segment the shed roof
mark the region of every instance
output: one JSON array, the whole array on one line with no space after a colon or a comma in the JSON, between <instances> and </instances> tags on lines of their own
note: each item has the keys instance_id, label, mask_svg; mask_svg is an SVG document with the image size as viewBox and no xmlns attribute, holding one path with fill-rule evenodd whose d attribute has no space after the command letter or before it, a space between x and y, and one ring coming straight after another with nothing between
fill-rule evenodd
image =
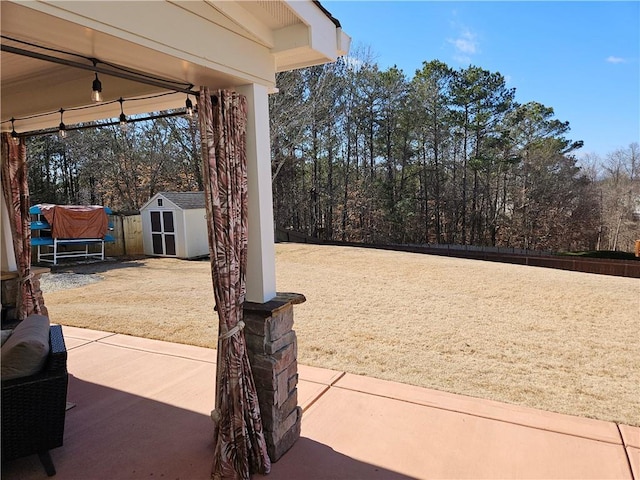
<instances>
[{"instance_id":1,"label":"shed roof","mask_svg":"<svg viewBox=\"0 0 640 480\"><path fill-rule=\"evenodd\" d=\"M156 196L161 195L173 203L180 208L185 210L192 209L201 209L205 208L205 197L204 192L159 192Z\"/></svg>"}]
</instances>

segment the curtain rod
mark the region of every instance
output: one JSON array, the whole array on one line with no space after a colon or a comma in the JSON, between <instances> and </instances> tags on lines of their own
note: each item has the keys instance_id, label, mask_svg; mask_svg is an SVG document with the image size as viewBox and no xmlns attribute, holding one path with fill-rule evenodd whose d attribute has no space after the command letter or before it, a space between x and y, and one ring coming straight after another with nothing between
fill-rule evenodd
<instances>
[{"instance_id":1,"label":"curtain rod","mask_svg":"<svg viewBox=\"0 0 640 480\"><path fill-rule=\"evenodd\" d=\"M59 58L45 54L34 52L20 48L2 44L0 49L6 52L63 65L86 70L141 83L195 96L199 96L199 92L193 91L189 88L184 88L173 86L171 80L156 78L153 79L131 73L111 69L95 65L88 65L78 62L72 60Z\"/></svg>"}]
</instances>

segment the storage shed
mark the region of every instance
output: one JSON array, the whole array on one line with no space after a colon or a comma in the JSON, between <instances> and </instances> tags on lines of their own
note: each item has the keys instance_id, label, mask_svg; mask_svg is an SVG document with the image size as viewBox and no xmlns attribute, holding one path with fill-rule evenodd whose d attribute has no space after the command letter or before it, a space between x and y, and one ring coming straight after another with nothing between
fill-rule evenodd
<instances>
[{"instance_id":1,"label":"storage shed","mask_svg":"<svg viewBox=\"0 0 640 480\"><path fill-rule=\"evenodd\" d=\"M187 259L207 256L209 252L204 192L160 192L155 195L140 209L142 221L144 251L146 255L155 256L174 257Z\"/></svg>"}]
</instances>

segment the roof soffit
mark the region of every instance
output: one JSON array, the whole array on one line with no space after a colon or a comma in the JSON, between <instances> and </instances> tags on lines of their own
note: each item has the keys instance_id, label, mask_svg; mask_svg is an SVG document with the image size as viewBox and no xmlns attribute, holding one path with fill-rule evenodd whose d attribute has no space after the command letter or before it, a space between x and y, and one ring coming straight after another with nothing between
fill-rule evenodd
<instances>
[{"instance_id":1,"label":"roof soffit","mask_svg":"<svg viewBox=\"0 0 640 480\"><path fill-rule=\"evenodd\" d=\"M275 87L275 72L333 61L340 52L336 34L339 30L314 2L261 0L249 1L155 1L151 10L147 1L112 2L108 1L79 2L75 1L4 1L0 2L2 34L127 67L153 75L195 85L207 85L213 88L230 88L249 83ZM93 73L2 51L2 120L87 105ZM106 100L160 93L160 89L113 77L100 74ZM126 114L140 113L184 106L184 93L154 102L141 102L137 108L125 103ZM65 124L117 117L120 113L118 105L100 107L91 113L65 112ZM49 118L27 122L19 131L51 127L53 122Z\"/></svg>"},{"instance_id":2,"label":"roof soffit","mask_svg":"<svg viewBox=\"0 0 640 480\"><path fill-rule=\"evenodd\" d=\"M167 60L173 58L184 64L200 66L231 75L252 77L261 77L260 70L272 68L272 62L268 57L268 49L252 40L242 36L220 24L224 22L224 16L211 14L207 17L196 15L184 8L182 3L155 1L151 10L149 2L141 1L114 2L108 1L78 2L74 1L56 2L28 2L21 4L30 9L50 15L59 22L51 28L43 28L48 33L41 39L46 43L68 51L71 46L76 52L158 75L169 76ZM32 36L38 35L24 20L20 30L10 27L10 31L29 31ZM32 12L31 19L35 24L52 21ZM7 27L4 23L17 22L15 14L6 22L3 7L3 34ZM184 71L171 72L178 79L184 80ZM187 4L208 5L204 2L183 2ZM18 16L28 16L24 9ZM271 80L266 75L263 81ZM210 12L217 11L209 7Z\"/></svg>"},{"instance_id":3,"label":"roof soffit","mask_svg":"<svg viewBox=\"0 0 640 480\"><path fill-rule=\"evenodd\" d=\"M150 38L154 30L165 30L169 26L143 31L135 30L135 26L144 10L139 9L149 2L118 2L118 9L107 8L115 2L58 2L54 6L41 2L17 3L3 0L0 5L3 35L109 62L160 77L197 85L207 85L213 88L230 88L248 83L255 83L271 86L275 83L274 63L268 48L165 2L154 2L154 14L158 14L160 4L170 9L160 16L179 19L176 25L188 24L191 40L182 43L171 40L183 35L176 26L162 44L162 38ZM55 64L2 51L1 105L3 122L12 117L21 118L44 112L53 112L65 107L65 124L119 117L119 105L106 105L81 112L68 110L88 104L93 76L92 72ZM159 88L100 74L105 101L167 92ZM126 114L143 113L184 106L185 96L181 94L153 102L125 103ZM59 115L16 122L16 128L19 132L51 127L59 122ZM218 40L194 45L194 38L214 38ZM103 7L92 10L95 16L89 20L87 8L95 4ZM9 123L2 123L2 130L10 129ZM72 13L64 8L73 8Z\"/></svg>"}]
</instances>

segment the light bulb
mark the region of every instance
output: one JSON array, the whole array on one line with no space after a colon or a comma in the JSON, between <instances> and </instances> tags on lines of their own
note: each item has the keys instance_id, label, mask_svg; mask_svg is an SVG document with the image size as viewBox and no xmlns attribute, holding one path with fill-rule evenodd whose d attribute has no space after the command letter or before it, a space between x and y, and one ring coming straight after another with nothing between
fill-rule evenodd
<instances>
[{"instance_id":1,"label":"light bulb","mask_svg":"<svg viewBox=\"0 0 640 480\"><path fill-rule=\"evenodd\" d=\"M124 113L121 113L119 118L120 124L120 128L122 132L126 132L127 130L128 124L126 116Z\"/></svg>"},{"instance_id":2,"label":"light bulb","mask_svg":"<svg viewBox=\"0 0 640 480\"><path fill-rule=\"evenodd\" d=\"M95 73L95 78L92 84L92 92L91 97L93 102L102 102L103 99L101 94L102 90L102 85L100 79L99 81L97 70ZM95 69L97 62L94 58L93 63Z\"/></svg>"},{"instance_id":3,"label":"light bulb","mask_svg":"<svg viewBox=\"0 0 640 480\"><path fill-rule=\"evenodd\" d=\"M101 102L102 100L102 82L98 79L98 75L96 72L96 78L93 82L91 93L91 99L95 102Z\"/></svg>"},{"instance_id":4,"label":"light bulb","mask_svg":"<svg viewBox=\"0 0 640 480\"><path fill-rule=\"evenodd\" d=\"M59 125L59 132L58 132L61 139L67 138L66 137L67 133L65 124L63 123L63 119L64 109L61 108L59 112L60 112L60 119L61 121Z\"/></svg>"},{"instance_id":5,"label":"light bulb","mask_svg":"<svg viewBox=\"0 0 640 480\"><path fill-rule=\"evenodd\" d=\"M101 92L98 90L93 90L92 93L91 98L93 102L102 102L103 100Z\"/></svg>"},{"instance_id":6,"label":"light bulb","mask_svg":"<svg viewBox=\"0 0 640 480\"><path fill-rule=\"evenodd\" d=\"M119 101L121 109L121 113L119 117L120 127L120 128L122 132L126 132L127 128L127 118L123 110L123 105L124 101L122 97L117 101Z\"/></svg>"},{"instance_id":7,"label":"light bulb","mask_svg":"<svg viewBox=\"0 0 640 480\"><path fill-rule=\"evenodd\" d=\"M11 122L11 129L12 127L11 135L12 141L14 145L18 145L19 143L19 138L14 126L15 118L11 118L10 120Z\"/></svg>"}]
</instances>

